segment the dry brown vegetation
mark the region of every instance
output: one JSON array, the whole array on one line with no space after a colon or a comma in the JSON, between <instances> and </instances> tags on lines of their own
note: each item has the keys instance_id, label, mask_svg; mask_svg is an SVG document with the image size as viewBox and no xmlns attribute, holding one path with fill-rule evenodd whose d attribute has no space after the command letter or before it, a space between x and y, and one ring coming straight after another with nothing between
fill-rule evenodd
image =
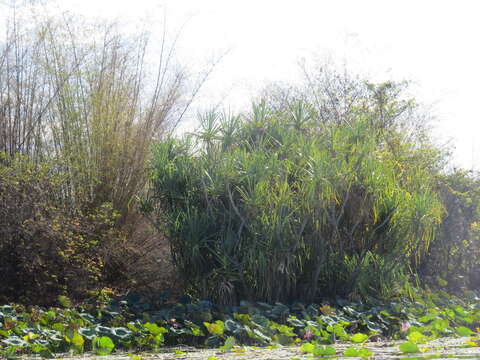
<instances>
[{"instance_id":1,"label":"dry brown vegetation","mask_svg":"<svg viewBox=\"0 0 480 360\"><path fill-rule=\"evenodd\" d=\"M161 38L157 53L150 51L151 40L148 31L125 34L116 23L91 23L68 14L53 17L45 15L40 10L14 4L7 19L6 36L0 44L0 150L5 171L20 175L20 170L16 168L14 158L22 154L36 172L48 162L61 179L55 191L45 193L47 204L57 202L69 211L82 213L85 218L93 217L101 208L111 205L113 226L118 232L117 240L96 248L101 256L102 284L113 287L123 287L135 284L143 288L163 286L173 272L166 243L160 235L153 235L137 212L136 197L146 189L146 167L152 142L177 126L208 75L208 71L195 77L176 61L174 52L178 36L170 42L166 30ZM20 209L9 207L9 214L13 216ZM50 179L42 179L46 182L40 185L48 188ZM30 198L32 209L36 206L34 198ZM3 238L3 242L12 242L11 238ZM42 260L48 263L53 259L47 257Z\"/></svg>"}]
</instances>

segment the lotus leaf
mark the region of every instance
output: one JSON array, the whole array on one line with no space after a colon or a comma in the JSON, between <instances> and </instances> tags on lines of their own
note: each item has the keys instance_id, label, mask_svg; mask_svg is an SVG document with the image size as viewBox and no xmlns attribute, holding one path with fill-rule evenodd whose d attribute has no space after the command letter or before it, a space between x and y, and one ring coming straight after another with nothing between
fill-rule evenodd
<instances>
[{"instance_id":1,"label":"lotus leaf","mask_svg":"<svg viewBox=\"0 0 480 360\"><path fill-rule=\"evenodd\" d=\"M92 344L93 352L98 355L109 355L113 350L115 346L113 342L109 337L103 336L101 337L97 337L93 339Z\"/></svg>"},{"instance_id":2,"label":"lotus leaf","mask_svg":"<svg viewBox=\"0 0 480 360\"><path fill-rule=\"evenodd\" d=\"M27 342L17 336L11 336L6 339L2 340L2 342L10 346L15 346L19 347L23 346L27 344Z\"/></svg>"},{"instance_id":3,"label":"lotus leaf","mask_svg":"<svg viewBox=\"0 0 480 360\"><path fill-rule=\"evenodd\" d=\"M112 328L111 331L113 335L121 339L125 339L129 338L132 334L132 331L124 327L115 327L117 328Z\"/></svg>"},{"instance_id":4,"label":"lotus leaf","mask_svg":"<svg viewBox=\"0 0 480 360\"><path fill-rule=\"evenodd\" d=\"M84 337L89 340L91 340L96 337L97 333L94 328L79 328L78 333L82 335Z\"/></svg>"},{"instance_id":5,"label":"lotus leaf","mask_svg":"<svg viewBox=\"0 0 480 360\"><path fill-rule=\"evenodd\" d=\"M416 353L420 352L420 350L416 344L412 342L409 341L401 344L400 344L399 348L401 352L406 353Z\"/></svg>"},{"instance_id":6,"label":"lotus leaf","mask_svg":"<svg viewBox=\"0 0 480 360\"><path fill-rule=\"evenodd\" d=\"M368 335L361 333L357 333L350 337L352 342L356 343L360 343L364 342L368 339Z\"/></svg>"}]
</instances>

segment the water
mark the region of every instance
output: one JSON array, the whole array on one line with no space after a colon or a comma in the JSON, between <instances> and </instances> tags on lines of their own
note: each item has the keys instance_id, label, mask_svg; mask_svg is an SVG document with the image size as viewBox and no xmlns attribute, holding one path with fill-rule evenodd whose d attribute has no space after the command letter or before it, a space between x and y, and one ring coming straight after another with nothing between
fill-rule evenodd
<instances>
[{"instance_id":1,"label":"water","mask_svg":"<svg viewBox=\"0 0 480 360\"><path fill-rule=\"evenodd\" d=\"M82 356L61 356L62 359L115 360L218 360L251 360L255 359L264 360L334 359L360 359L358 358L341 356L347 347L353 346L349 343L339 343L334 345L338 355L334 356L315 357L310 354L304 354L299 350L299 346L280 346L264 348L252 347L237 347L230 351L220 351L216 349L197 349L190 347L164 348L160 353L151 353L129 354L124 353L101 357L87 354ZM423 353L413 354L402 354L399 350L399 341L375 342L364 344L373 354L369 359L382 359L386 360L409 359L480 359L480 347L473 347L465 345L469 338L441 338L419 345ZM27 359L38 359L33 356Z\"/></svg>"}]
</instances>

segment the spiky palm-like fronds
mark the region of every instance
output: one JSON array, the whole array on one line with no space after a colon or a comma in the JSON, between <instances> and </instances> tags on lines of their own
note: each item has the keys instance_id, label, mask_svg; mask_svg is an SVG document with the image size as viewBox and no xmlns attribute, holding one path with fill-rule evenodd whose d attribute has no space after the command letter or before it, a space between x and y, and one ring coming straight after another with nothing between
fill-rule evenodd
<instances>
[{"instance_id":1,"label":"spiky palm-like fronds","mask_svg":"<svg viewBox=\"0 0 480 360\"><path fill-rule=\"evenodd\" d=\"M156 145L154 153L152 179L154 198L160 209L161 220L166 226L177 265L185 277L202 295L217 298L224 297L230 301L241 298L271 301L318 297L322 294L390 294L402 278L401 274L427 249L442 214L442 208L435 195L430 189L430 175L419 166L410 165L406 170L385 144L382 131L374 123L375 111L367 112L348 123L325 124L308 113L306 104L299 104L283 113L273 113L265 103L259 103L247 116L226 118L211 112L204 117L194 143L171 139ZM416 151L412 144L409 150Z\"/></svg>"}]
</instances>

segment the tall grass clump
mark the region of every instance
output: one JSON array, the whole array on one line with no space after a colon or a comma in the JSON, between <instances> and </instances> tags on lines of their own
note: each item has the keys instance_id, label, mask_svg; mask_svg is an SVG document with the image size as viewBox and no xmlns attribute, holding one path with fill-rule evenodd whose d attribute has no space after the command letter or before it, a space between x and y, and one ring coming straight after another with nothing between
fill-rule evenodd
<instances>
[{"instance_id":1,"label":"tall grass clump","mask_svg":"<svg viewBox=\"0 0 480 360\"><path fill-rule=\"evenodd\" d=\"M433 188L434 178L425 163L408 161L402 158L405 153L414 158L429 150L410 140L407 132L395 123L395 119L404 104L399 97L386 97L382 104L372 96L363 98L362 106L346 117L325 122L321 108L301 98L281 108L262 102L254 104L250 112L237 115L228 115L210 112L200 117L201 128L194 134L178 139L170 139L155 145L152 166L152 197L142 204L144 210L170 239L174 259L181 273L196 293L225 302L235 302L243 298L266 301L288 301L336 295L354 297L374 295L387 297L399 293L432 241L444 210ZM368 85L365 91L373 94L396 84Z\"/></svg>"},{"instance_id":2,"label":"tall grass clump","mask_svg":"<svg viewBox=\"0 0 480 360\"><path fill-rule=\"evenodd\" d=\"M202 74L197 78L176 60L175 51L178 35L170 40L166 29L154 45L151 34L147 30L126 32L115 22L91 22L67 13L52 17L42 10L13 4L6 18L6 35L0 39L0 151L13 156L19 154L27 155L34 161L56 158L68 176L63 193L67 203L78 204L87 201L94 207L109 201L121 215L121 220L125 220L130 210L135 209L132 203L137 193L143 191L146 181L144 167L152 142L178 124L208 74Z\"/></svg>"}]
</instances>

